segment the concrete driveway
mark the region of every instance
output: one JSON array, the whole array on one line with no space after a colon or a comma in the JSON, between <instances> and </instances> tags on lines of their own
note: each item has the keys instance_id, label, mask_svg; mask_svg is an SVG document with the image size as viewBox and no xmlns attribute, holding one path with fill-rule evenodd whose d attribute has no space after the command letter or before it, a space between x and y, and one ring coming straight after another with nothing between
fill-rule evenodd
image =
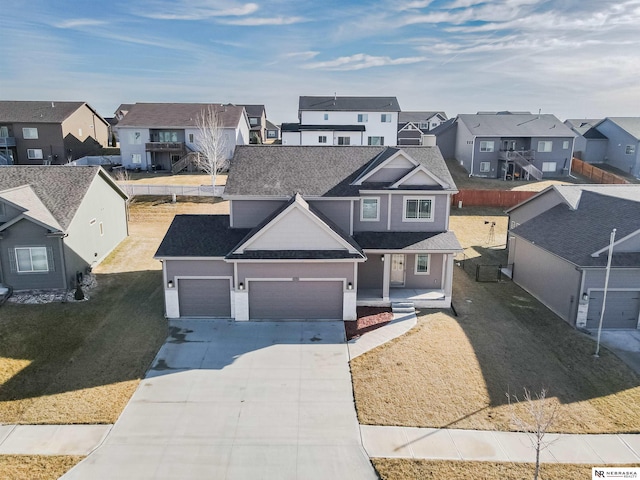
<instances>
[{"instance_id":1,"label":"concrete driveway","mask_svg":"<svg viewBox=\"0 0 640 480\"><path fill-rule=\"evenodd\" d=\"M637 373L640 374L640 330L601 330L601 344L612 351L624 362ZM597 336L597 330L591 330L592 336L595 342Z\"/></svg>"},{"instance_id":2,"label":"concrete driveway","mask_svg":"<svg viewBox=\"0 0 640 480\"><path fill-rule=\"evenodd\" d=\"M354 405L343 322L254 322L240 323L228 321L183 320L171 323L171 335L158 354L150 371L139 387L103 445L62 478L67 479L279 479L377 479L376 475L362 446Z\"/></svg>"}]
</instances>

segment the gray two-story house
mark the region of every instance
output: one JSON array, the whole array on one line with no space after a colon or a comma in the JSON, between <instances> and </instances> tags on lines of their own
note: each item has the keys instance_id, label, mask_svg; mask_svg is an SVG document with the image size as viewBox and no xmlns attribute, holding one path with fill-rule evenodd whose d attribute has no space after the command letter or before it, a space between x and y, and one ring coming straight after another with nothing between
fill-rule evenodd
<instances>
[{"instance_id":1,"label":"gray two-story house","mask_svg":"<svg viewBox=\"0 0 640 480\"><path fill-rule=\"evenodd\" d=\"M619 169L626 173L634 176L640 179L640 117L607 117L595 126L596 129L608 139L604 156L603 162Z\"/></svg>"},{"instance_id":2,"label":"gray two-story house","mask_svg":"<svg viewBox=\"0 0 640 480\"><path fill-rule=\"evenodd\" d=\"M269 148L243 146L236 149L225 191L230 207L230 215L178 215L174 220L154 257L162 261L166 316L170 318L199 317L224 317L239 320L268 319L355 319L357 305L390 305L395 301L408 301L419 307L450 307L454 256L461 247L449 227L451 197L457 189L437 147L352 147L274 146Z\"/></svg>"},{"instance_id":3,"label":"gray two-story house","mask_svg":"<svg viewBox=\"0 0 640 480\"><path fill-rule=\"evenodd\" d=\"M508 179L529 178L538 179L542 178L568 176L571 170L575 134L554 115L502 112L489 112L474 114L460 114L456 120L456 130L455 157L471 175L479 177Z\"/></svg>"},{"instance_id":4,"label":"gray two-story house","mask_svg":"<svg viewBox=\"0 0 640 480\"><path fill-rule=\"evenodd\" d=\"M0 283L11 287L15 290L48 289L66 289L74 287L78 274L84 274L103 260L128 234L126 206L126 195L103 169L97 166L0 166Z\"/></svg>"}]
</instances>

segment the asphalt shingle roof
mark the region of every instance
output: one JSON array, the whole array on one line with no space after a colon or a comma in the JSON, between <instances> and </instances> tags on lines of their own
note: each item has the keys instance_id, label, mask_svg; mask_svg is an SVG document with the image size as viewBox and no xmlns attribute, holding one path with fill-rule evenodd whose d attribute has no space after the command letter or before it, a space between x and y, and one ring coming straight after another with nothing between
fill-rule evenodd
<instances>
[{"instance_id":1,"label":"asphalt shingle roof","mask_svg":"<svg viewBox=\"0 0 640 480\"><path fill-rule=\"evenodd\" d=\"M375 250L379 249L388 250L399 250L418 251L423 250L452 252L450 251L461 251L462 249L454 233L450 231L448 232L357 232L353 235L355 240L363 249Z\"/></svg>"},{"instance_id":2,"label":"asphalt shingle roof","mask_svg":"<svg viewBox=\"0 0 640 480\"><path fill-rule=\"evenodd\" d=\"M599 194L591 191L582 191L578 206L575 210L565 204L558 205L537 216L515 228L511 232L579 266L601 266L606 264L606 254L593 258L591 254L608 246L611 230L617 229L616 236L618 240L640 229L640 186L638 186L636 200Z\"/></svg>"},{"instance_id":3,"label":"asphalt shingle roof","mask_svg":"<svg viewBox=\"0 0 640 480\"><path fill-rule=\"evenodd\" d=\"M459 114L458 118L469 130L472 135L483 136L493 136L500 137L504 136L523 137L576 137L575 133L558 119L554 115L548 114L537 115L533 114Z\"/></svg>"},{"instance_id":4,"label":"asphalt shingle roof","mask_svg":"<svg viewBox=\"0 0 640 480\"><path fill-rule=\"evenodd\" d=\"M5 123L61 123L77 110L85 104L84 102L33 101L0 101L0 122Z\"/></svg>"},{"instance_id":5,"label":"asphalt shingle roof","mask_svg":"<svg viewBox=\"0 0 640 480\"><path fill-rule=\"evenodd\" d=\"M239 123L245 107L234 105L208 104L182 103L135 103L125 117L117 125L121 127L179 128L197 128L197 117L210 106L214 109L223 128L235 128Z\"/></svg>"},{"instance_id":6,"label":"asphalt shingle roof","mask_svg":"<svg viewBox=\"0 0 640 480\"><path fill-rule=\"evenodd\" d=\"M22 186L29 185L44 205L58 222L65 231L69 226L86 193L94 179L101 169L97 166L2 166L0 170L0 191Z\"/></svg>"},{"instance_id":7,"label":"asphalt shingle roof","mask_svg":"<svg viewBox=\"0 0 640 480\"><path fill-rule=\"evenodd\" d=\"M229 215L211 215L195 214L193 215L176 215L158 249L155 256L159 258L166 257L225 257L252 229L230 229Z\"/></svg>"},{"instance_id":8,"label":"asphalt shingle roof","mask_svg":"<svg viewBox=\"0 0 640 480\"><path fill-rule=\"evenodd\" d=\"M607 117L610 121L617 125L638 140L640 140L640 117Z\"/></svg>"},{"instance_id":9,"label":"asphalt shingle roof","mask_svg":"<svg viewBox=\"0 0 640 480\"><path fill-rule=\"evenodd\" d=\"M564 122L567 126L580 135L584 136L586 138L593 138L595 139L600 138L604 139L608 138L594 128L596 125L602 121L602 119L568 119Z\"/></svg>"},{"instance_id":10,"label":"asphalt shingle roof","mask_svg":"<svg viewBox=\"0 0 640 480\"><path fill-rule=\"evenodd\" d=\"M398 119L398 123L402 123L405 124L411 122L425 122L429 119L438 114L442 116L446 120L447 118L444 112L440 111L403 111L399 113Z\"/></svg>"},{"instance_id":11,"label":"asphalt shingle roof","mask_svg":"<svg viewBox=\"0 0 640 480\"><path fill-rule=\"evenodd\" d=\"M265 111L265 106L263 105L239 105L237 106L244 107L249 117L261 117L262 115Z\"/></svg>"},{"instance_id":12,"label":"asphalt shingle roof","mask_svg":"<svg viewBox=\"0 0 640 480\"><path fill-rule=\"evenodd\" d=\"M341 96L337 97L333 96L299 96L299 111L351 111L374 112L398 112L401 110L396 97L361 97Z\"/></svg>"},{"instance_id":13,"label":"asphalt shingle roof","mask_svg":"<svg viewBox=\"0 0 640 480\"><path fill-rule=\"evenodd\" d=\"M231 164L224 195L288 197L297 192L306 197L325 197L358 196L360 190L371 190L371 185L356 186L351 184L377 156L392 147L346 146L238 146ZM448 184L453 191L456 187L449 171L437 147L423 147L405 146L401 149L424 166L430 172Z\"/></svg>"}]
</instances>

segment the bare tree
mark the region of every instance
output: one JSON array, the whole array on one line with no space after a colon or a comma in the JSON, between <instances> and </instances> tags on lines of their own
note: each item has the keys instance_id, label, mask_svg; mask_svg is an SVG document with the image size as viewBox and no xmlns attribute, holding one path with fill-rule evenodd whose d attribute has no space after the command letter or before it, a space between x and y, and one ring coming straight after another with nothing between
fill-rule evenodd
<instances>
[{"instance_id":1,"label":"bare tree","mask_svg":"<svg viewBox=\"0 0 640 480\"><path fill-rule=\"evenodd\" d=\"M212 187L215 187L216 178L217 174L227 166L227 150L226 139L219 114L215 106L210 105L205 109L203 109L197 118L196 122L198 129L198 133L195 143L198 152L194 154L194 164L201 170L211 176Z\"/></svg>"},{"instance_id":2,"label":"bare tree","mask_svg":"<svg viewBox=\"0 0 640 480\"><path fill-rule=\"evenodd\" d=\"M551 405L547 398L547 390L543 388L540 393L536 393L534 399L529 390L525 388L522 402L514 395L506 394L511 411L511 421L518 429L526 433L536 453L534 480L538 480L540 465L540 452L548 447L551 442L545 442L544 438L549 428L558 418L558 403ZM519 403L526 402L525 411L521 414L518 413L512 401Z\"/></svg>"}]
</instances>

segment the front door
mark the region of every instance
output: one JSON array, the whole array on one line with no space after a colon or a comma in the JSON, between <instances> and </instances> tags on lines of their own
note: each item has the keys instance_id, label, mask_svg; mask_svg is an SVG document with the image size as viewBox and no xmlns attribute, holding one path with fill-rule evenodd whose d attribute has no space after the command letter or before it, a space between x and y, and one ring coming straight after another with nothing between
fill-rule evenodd
<instances>
[{"instance_id":1,"label":"front door","mask_svg":"<svg viewBox=\"0 0 640 480\"><path fill-rule=\"evenodd\" d=\"M391 268L391 272L390 287L399 287L404 286L405 280L405 254L392 254L391 259L392 263Z\"/></svg>"}]
</instances>

